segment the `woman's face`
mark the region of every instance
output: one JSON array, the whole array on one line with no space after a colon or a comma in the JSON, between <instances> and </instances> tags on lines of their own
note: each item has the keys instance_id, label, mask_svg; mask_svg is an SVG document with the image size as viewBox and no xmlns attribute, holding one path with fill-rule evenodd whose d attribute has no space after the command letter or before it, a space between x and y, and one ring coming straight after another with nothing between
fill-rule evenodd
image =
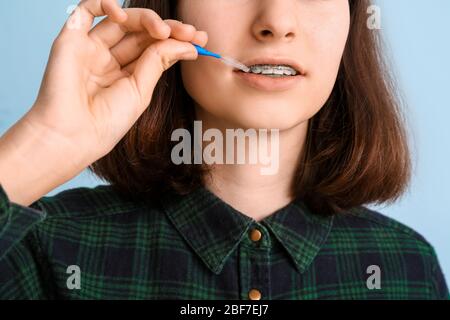
<instances>
[{"instance_id":1,"label":"woman's face","mask_svg":"<svg viewBox=\"0 0 450 320\"><path fill-rule=\"evenodd\" d=\"M348 0L178 0L178 18L185 23L194 25L199 30L207 31L209 37L207 49L233 58L244 63L257 59L265 60L269 58L290 59L303 69L304 74L287 88L277 90L257 87L241 78L233 69L214 58L200 56L197 61L181 61L181 67L184 86L196 104L197 111L219 120L228 127L251 128L273 128L284 130L292 128L306 121L315 115L326 102L334 86L349 30L350 16Z\"/></svg>"}]
</instances>

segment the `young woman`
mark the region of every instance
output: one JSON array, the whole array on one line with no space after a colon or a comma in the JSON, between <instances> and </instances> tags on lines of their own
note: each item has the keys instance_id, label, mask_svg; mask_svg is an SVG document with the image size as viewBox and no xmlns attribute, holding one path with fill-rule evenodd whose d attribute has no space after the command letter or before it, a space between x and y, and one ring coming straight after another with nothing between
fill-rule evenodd
<instances>
[{"instance_id":1,"label":"young woman","mask_svg":"<svg viewBox=\"0 0 450 320\"><path fill-rule=\"evenodd\" d=\"M32 108L0 139L0 298L144 299L447 299L448 291L433 247L415 231L364 206L369 203L393 202L406 190L411 171L406 134L396 95L379 48L378 31L366 28L368 0L307 1L237 0L132 0L124 10L113 0L82 0L54 42L40 92ZM256 130L258 146L265 141L278 164L272 174L261 174L266 162L179 163L173 159L181 139L174 139L174 131L184 129L185 137L192 137L200 124L205 133L210 128L216 138L232 130ZM110 183L106 186L70 189L48 198L43 195L80 173L86 167ZM228 55L251 67L251 73L239 72L213 58L199 57L194 44ZM186 144L195 151L182 151L183 158L194 159L197 139ZM94 16L109 16L92 29ZM278 77L268 74L279 70L295 74ZM202 147L212 142L212 134L199 140ZM214 156L227 153L224 143L216 149ZM271 139L264 141L260 133L270 129ZM244 150L249 157L256 152L249 143ZM233 138L231 150L238 150Z\"/></svg>"}]
</instances>

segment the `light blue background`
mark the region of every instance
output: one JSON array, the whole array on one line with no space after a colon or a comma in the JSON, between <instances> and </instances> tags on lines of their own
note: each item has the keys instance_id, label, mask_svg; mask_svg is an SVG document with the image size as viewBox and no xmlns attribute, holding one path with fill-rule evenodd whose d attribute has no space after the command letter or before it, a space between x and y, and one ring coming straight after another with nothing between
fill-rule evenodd
<instances>
[{"instance_id":1,"label":"light blue background","mask_svg":"<svg viewBox=\"0 0 450 320\"><path fill-rule=\"evenodd\" d=\"M449 96L450 88L450 28L449 24L450 0L379 0L382 16L382 30L386 36L386 40L395 70L408 105L410 125L415 146L413 151L416 165L413 183L409 192L396 205L374 208L410 226L422 234L435 246L448 283L450 284L450 211L449 207L450 189L450 171L448 167L450 155L450 130L449 126L450 110ZM52 42L67 18L66 9L77 2L65 0L18 0L3 3L0 13L1 68L0 83L0 134L2 134L30 108L36 96ZM49 196L66 189L81 186L93 186L104 183L85 171L74 179L52 191Z\"/></svg>"}]
</instances>

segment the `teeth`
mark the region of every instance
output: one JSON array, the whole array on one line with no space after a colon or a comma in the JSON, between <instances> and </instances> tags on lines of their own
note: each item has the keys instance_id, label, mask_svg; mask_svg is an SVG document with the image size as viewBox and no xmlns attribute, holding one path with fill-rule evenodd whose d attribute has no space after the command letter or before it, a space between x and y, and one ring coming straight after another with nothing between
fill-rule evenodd
<instances>
[{"instance_id":1,"label":"teeth","mask_svg":"<svg viewBox=\"0 0 450 320\"><path fill-rule=\"evenodd\" d=\"M255 65L250 67L250 71L249 72L257 74L270 75L279 75L277 76L289 75L287 76L297 75L297 71L291 67L290 66L282 65Z\"/></svg>"}]
</instances>

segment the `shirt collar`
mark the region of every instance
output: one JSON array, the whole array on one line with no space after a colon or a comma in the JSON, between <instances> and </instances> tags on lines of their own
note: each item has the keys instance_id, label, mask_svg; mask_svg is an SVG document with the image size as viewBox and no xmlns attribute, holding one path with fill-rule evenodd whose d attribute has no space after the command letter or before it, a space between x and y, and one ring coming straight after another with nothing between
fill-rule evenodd
<instances>
[{"instance_id":1,"label":"shirt collar","mask_svg":"<svg viewBox=\"0 0 450 320\"><path fill-rule=\"evenodd\" d=\"M201 187L186 195L166 195L161 198L161 202L168 217L182 236L210 270L216 274L220 273L227 259L236 248L253 223L258 223L254 219L236 210L226 203L205 187ZM297 269L301 274L311 263L323 245L331 229L333 217L324 217L313 214L299 198L298 198L259 222L270 229L276 238L282 245L292 259Z\"/></svg>"}]
</instances>

